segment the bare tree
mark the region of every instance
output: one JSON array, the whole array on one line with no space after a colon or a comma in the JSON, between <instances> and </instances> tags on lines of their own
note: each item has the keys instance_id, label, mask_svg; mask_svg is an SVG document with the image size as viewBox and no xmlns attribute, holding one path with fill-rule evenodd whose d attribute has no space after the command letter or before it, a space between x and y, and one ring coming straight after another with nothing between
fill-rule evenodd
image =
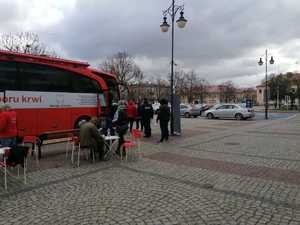
<instances>
[{"instance_id":1,"label":"bare tree","mask_svg":"<svg viewBox=\"0 0 300 225\"><path fill-rule=\"evenodd\" d=\"M204 102L205 97L208 95L208 88L209 84L207 80L203 78L201 79L199 79L199 81L197 83L195 91L195 95L197 96L201 103L202 105Z\"/></svg>"},{"instance_id":2,"label":"bare tree","mask_svg":"<svg viewBox=\"0 0 300 225\"><path fill-rule=\"evenodd\" d=\"M182 71L175 71L174 76L174 85L176 94L180 96L184 96L186 91L186 86L185 73Z\"/></svg>"},{"instance_id":3,"label":"bare tree","mask_svg":"<svg viewBox=\"0 0 300 225\"><path fill-rule=\"evenodd\" d=\"M192 70L192 71L185 73L185 78L186 86L185 84L186 90L186 95L189 103L192 103L194 99L196 93L195 90L197 86L198 80L197 74Z\"/></svg>"},{"instance_id":4,"label":"bare tree","mask_svg":"<svg viewBox=\"0 0 300 225\"><path fill-rule=\"evenodd\" d=\"M155 79L152 83L154 84L155 88L155 94L156 100L158 100L162 98L166 98L168 97L169 89L168 82L166 80L162 79L159 77Z\"/></svg>"},{"instance_id":5,"label":"bare tree","mask_svg":"<svg viewBox=\"0 0 300 225\"><path fill-rule=\"evenodd\" d=\"M6 34L2 34L0 40L0 49L5 50L13 51L23 53L29 53L37 55L47 55L56 56L56 53L52 50L48 50L48 48L42 43L41 43L38 35L34 33L30 32L20 32L22 33L12 34L13 33Z\"/></svg>"},{"instance_id":6,"label":"bare tree","mask_svg":"<svg viewBox=\"0 0 300 225\"><path fill-rule=\"evenodd\" d=\"M141 70L136 64L133 59L128 53L124 51L125 52L119 52L106 60L102 63L103 70L112 73L116 75L121 85L123 85L127 87L129 83L136 81L136 79L140 79L143 78L143 74Z\"/></svg>"},{"instance_id":7,"label":"bare tree","mask_svg":"<svg viewBox=\"0 0 300 225\"><path fill-rule=\"evenodd\" d=\"M228 81L220 85L220 97L221 101L225 101L223 102L228 103L234 101L235 101L236 97L236 89L232 81Z\"/></svg>"}]
</instances>

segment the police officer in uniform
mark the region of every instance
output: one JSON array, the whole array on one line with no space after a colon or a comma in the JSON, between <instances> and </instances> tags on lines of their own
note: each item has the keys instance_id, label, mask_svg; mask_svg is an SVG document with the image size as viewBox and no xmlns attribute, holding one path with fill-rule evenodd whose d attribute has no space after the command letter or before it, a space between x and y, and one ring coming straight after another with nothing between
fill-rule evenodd
<instances>
[{"instance_id":1,"label":"police officer in uniform","mask_svg":"<svg viewBox=\"0 0 300 225\"><path fill-rule=\"evenodd\" d=\"M167 141L169 137L168 125L170 118L170 109L168 105L168 101L165 99L161 99L157 117L157 124L159 120L161 132L161 138L159 142Z\"/></svg>"},{"instance_id":2,"label":"police officer in uniform","mask_svg":"<svg viewBox=\"0 0 300 225\"><path fill-rule=\"evenodd\" d=\"M151 120L153 117L154 112L153 109L152 105L150 104L146 98L145 97L141 112L142 120L144 127L144 137L151 137Z\"/></svg>"}]
</instances>

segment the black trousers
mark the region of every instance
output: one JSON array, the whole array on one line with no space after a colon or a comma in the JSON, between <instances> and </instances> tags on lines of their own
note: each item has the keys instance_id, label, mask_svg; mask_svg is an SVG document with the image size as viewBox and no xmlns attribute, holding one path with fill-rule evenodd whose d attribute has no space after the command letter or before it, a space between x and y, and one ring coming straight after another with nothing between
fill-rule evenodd
<instances>
[{"instance_id":1,"label":"black trousers","mask_svg":"<svg viewBox=\"0 0 300 225\"><path fill-rule=\"evenodd\" d=\"M160 121L160 123L161 137L160 141L167 140L168 140L169 136L168 123L168 121Z\"/></svg>"},{"instance_id":2,"label":"black trousers","mask_svg":"<svg viewBox=\"0 0 300 225\"><path fill-rule=\"evenodd\" d=\"M133 118L128 118L130 127L130 133L132 130L135 119Z\"/></svg>"},{"instance_id":3,"label":"black trousers","mask_svg":"<svg viewBox=\"0 0 300 225\"><path fill-rule=\"evenodd\" d=\"M143 125L143 121L140 119L136 119L136 129L139 129L141 125L141 131L142 131L144 126Z\"/></svg>"},{"instance_id":4,"label":"black trousers","mask_svg":"<svg viewBox=\"0 0 300 225\"><path fill-rule=\"evenodd\" d=\"M103 159L104 155L104 141L102 140L94 140L96 141L92 144L88 146L81 146L81 148L85 148L86 147L90 148L90 158L93 159L93 151L95 155L94 154L95 158L96 158L98 154L98 159L101 160Z\"/></svg>"},{"instance_id":5,"label":"black trousers","mask_svg":"<svg viewBox=\"0 0 300 225\"><path fill-rule=\"evenodd\" d=\"M145 137L151 137L151 119L149 118L150 119L145 119L143 120L144 130Z\"/></svg>"},{"instance_id":6,"label":"black trousers","mask_svg":"<svg viewBox=\"0 0 300 225\"><path fill-rule=\"evenodd\" d=\"M119 140L117 150L117 151L115 152L120 153L120 149L122 145L125 141L124 136L125 134L122 133L121 135L119 132L118 137L119 135Z\"/></svg>"}]
</instances>

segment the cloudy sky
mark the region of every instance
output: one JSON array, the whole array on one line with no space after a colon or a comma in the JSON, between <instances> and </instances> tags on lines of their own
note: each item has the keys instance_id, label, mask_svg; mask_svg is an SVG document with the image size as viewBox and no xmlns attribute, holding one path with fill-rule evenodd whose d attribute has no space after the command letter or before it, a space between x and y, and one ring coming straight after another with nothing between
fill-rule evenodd
<instances>
[{"instance_id":1,"label":"cloudy sky","mask_svg":"<svg viewBox=\"0 0 300 225\"><path fill-rule=\"evenodd\" d=\"M182 29L175 27L175 55L176 69L195 70L199 76L205 78L212 84L216 84L229 80L242 87L254 86L260 83L264 76L264 67L259 67L257 63L259 57L264 57L265 48L274 56L275 64L269 67L269 73L275 73L292 71L298 71L300 66L300 30L299 26L300 12L300 0L180 0L176 0L176 4L185 6L185 17L188 21L186 28ZM30 31L38 34L42 42L53 49L61 56L71 59L77 59L86 61L95 66L99 65L104 59L120 51L126 51L134 57L137 63L148 77L167 77L170 69L171 41L171 32L161 34L159 26L162 21L162 11L170 6L172 0L0 0L0 34Z\"/></svg>"}]
</instances>

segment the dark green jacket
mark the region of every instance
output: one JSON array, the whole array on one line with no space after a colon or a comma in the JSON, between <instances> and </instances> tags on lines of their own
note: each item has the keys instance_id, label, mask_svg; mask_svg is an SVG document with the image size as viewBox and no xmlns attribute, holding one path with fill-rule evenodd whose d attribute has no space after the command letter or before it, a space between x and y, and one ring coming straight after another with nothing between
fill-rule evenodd
<instances>
[{"instance_id":1,"label":"dark green jacket","mask_svg":"<svg viewBox=\"0 0 300 225\"><path fill-rule=\"evenodd\" d=\"M80 144L81 146L92 147L96 149L100 145L104 142L102 137L97 129L96 125L91 122L84 122L80 127Z\"/></svg>"}]
</instances>

